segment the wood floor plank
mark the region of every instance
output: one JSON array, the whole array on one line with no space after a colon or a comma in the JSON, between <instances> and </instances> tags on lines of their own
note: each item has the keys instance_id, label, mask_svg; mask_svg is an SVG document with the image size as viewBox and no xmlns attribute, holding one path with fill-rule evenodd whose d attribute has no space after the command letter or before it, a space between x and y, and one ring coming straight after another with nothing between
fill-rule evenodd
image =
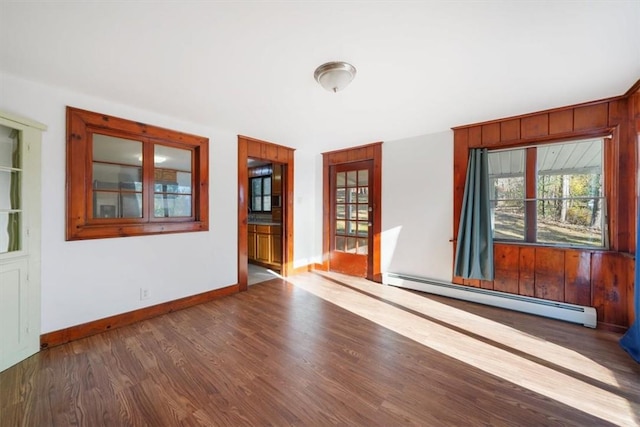
<instances>
[{"instance_id":1,"label":"wood floor plank","mask_svg":"<svg viewBox=\"0 0 640 427\"><path fill-rule=\"evenodd\" d=\"M366 425L471 425L640 425L640 367L618 347L619 335L519 313L384 286L332 273L305 273L285 281L277 279L250 287L248 291L43 351L0 374L0 427L61 425L108 426Z\"/></svg>"}]
</instances>

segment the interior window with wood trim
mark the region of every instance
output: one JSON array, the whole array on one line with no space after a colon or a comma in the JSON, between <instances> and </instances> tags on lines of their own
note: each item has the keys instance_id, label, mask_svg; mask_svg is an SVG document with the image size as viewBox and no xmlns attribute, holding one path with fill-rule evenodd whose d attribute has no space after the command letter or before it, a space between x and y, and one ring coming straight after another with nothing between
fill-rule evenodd
<instances>
[{"instance_id":1,"label":"interior window with wood trim","mask_svg":"<svg viewBox=\"0 0 640 427\"><path fill-rule=\"evenodd\" d=\"M152 234L199 231L208 231L208 138L192 135L67 106L67 240L119 237Z\"/></svg>"},{"instance_id":2,"label":"interior window with wood trim","mask_svg":"<svg viewBox=\"0 0 640 427\"><path fill-rule=\"evenodd\" d=\"M607 207L604 189L604 137L510 149L489 151L489 180L492 211L492 227L495 240L558 246L608 248L607 217Z\"/></svg>"}]
</instances>

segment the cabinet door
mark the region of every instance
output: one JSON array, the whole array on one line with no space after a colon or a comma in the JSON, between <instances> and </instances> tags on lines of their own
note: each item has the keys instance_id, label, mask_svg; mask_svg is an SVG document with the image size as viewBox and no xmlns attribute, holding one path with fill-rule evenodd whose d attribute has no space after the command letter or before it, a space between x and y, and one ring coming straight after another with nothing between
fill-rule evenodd
<instances>
[{"instance_id":1,"label":"cabinet door","mask_svg":"<svg viewBox=\"0 0 640 427\"><path fill-rule=\"evenodd\" d=\"M256 260L265 263L270 263L271 261L270 257L271 243L271 236L268 234L257 233L256 236L256 242L257 246L256 251Z\"/></svg>"},{"instance_id":2,"label":"cabinet door","mask_svg":"<svg viewBox=\"0 0 640 427\"><path fill-rule=\"evenodd\" d=\"M282 264L282 237L275 234L271 236L271 254L272 258L271 262L275 264Z\"/></svg>"},{"instance_id":3,"label":"cabinet door","mask_svg":"<svg viewBox=\"0 0 640 427\"><path fill-rule=\"evenodd\" d=\"M257 259L256 258L256 236L255 232L249 232L248 235L248 259L253 260Z\"/></svg>"}]
</instances>

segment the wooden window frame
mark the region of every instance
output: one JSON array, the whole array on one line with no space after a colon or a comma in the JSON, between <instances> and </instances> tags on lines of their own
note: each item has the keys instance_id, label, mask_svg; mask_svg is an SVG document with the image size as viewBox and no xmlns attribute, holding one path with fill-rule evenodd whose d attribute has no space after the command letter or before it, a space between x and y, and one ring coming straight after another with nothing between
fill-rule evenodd
<instances>
[{"instance_id":1,"label":"wooden window frame","mask_svg":"<svg viewBox=\"0 0 640 427\"><path fill-rule=\"evenodd\" d=\"M170 233L204 231L209 229L208 200L209 196L208 175L209 177L208 138L166 129L108 115L67 107L66 216L66 240L77 240L133 236ZM154 178L154 162L143 161L142 170L143 180L142 201L143 213L141 218L93 218L92 164L93 160L92 137L94 133L141 141L143 145L143 159L153 158L153 148L155 144L192 151L192 216L188 217L157 218L153 216Z\"/></svg>"}]
</instances>

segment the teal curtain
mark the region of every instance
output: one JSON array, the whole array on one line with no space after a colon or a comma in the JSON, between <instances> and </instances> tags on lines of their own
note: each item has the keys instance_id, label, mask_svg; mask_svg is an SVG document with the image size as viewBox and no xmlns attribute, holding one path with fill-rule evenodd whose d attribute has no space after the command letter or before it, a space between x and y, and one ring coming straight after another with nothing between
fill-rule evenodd
<instances>
[{"instance_id":1,"label":"teal curtain","mask_svg":"<svg viewBox=\"0 0 640 427\"><path fill-rule=\"evenodd\" d=\"M640 363L640 288L638 284L640 283L640 253L638 250L638 242L640 242L640 216L637 216L636 237L635 275L634 280L634 306L635 316L633 324L625 334L620 341L621 346L636 362ZM637 212L640 213L640 203L639 203Z\"/></svg>"},{"instance_id":2,"label":"teal curtain","mask_svg":"<svg viewBox=\"0 0 640 427\"><path fill-rule=\"evenodd\" d=\"M8 224L7 229L9 238L8 247L9 252L21 250L21 226L20 228L21 214L18 212L13 212L8 214ZM11 209L16 210L21 209L21 171L15 171L11 173L10 186L10 204ZM15 168L20 168L21 163L20 154L20 149L21 145L19 139L15 145L14 151L12 157L12 166ZM18 139L19 135L18 131L14 131L12 137Z\"/></svg>"},{"instance_id":3,"label":"teal curtain","mask_svg":"<svg viewBox=\"0 0 640 427\"><path fill-rule=\"evenodd\" d=\"M493 241L491 222L490 190L488 168L488 149L472 149L470 153L462 208L458 233L454 270L455 275L471 279L493 280L494 276Z\"/></svg>"}]
</instances>

